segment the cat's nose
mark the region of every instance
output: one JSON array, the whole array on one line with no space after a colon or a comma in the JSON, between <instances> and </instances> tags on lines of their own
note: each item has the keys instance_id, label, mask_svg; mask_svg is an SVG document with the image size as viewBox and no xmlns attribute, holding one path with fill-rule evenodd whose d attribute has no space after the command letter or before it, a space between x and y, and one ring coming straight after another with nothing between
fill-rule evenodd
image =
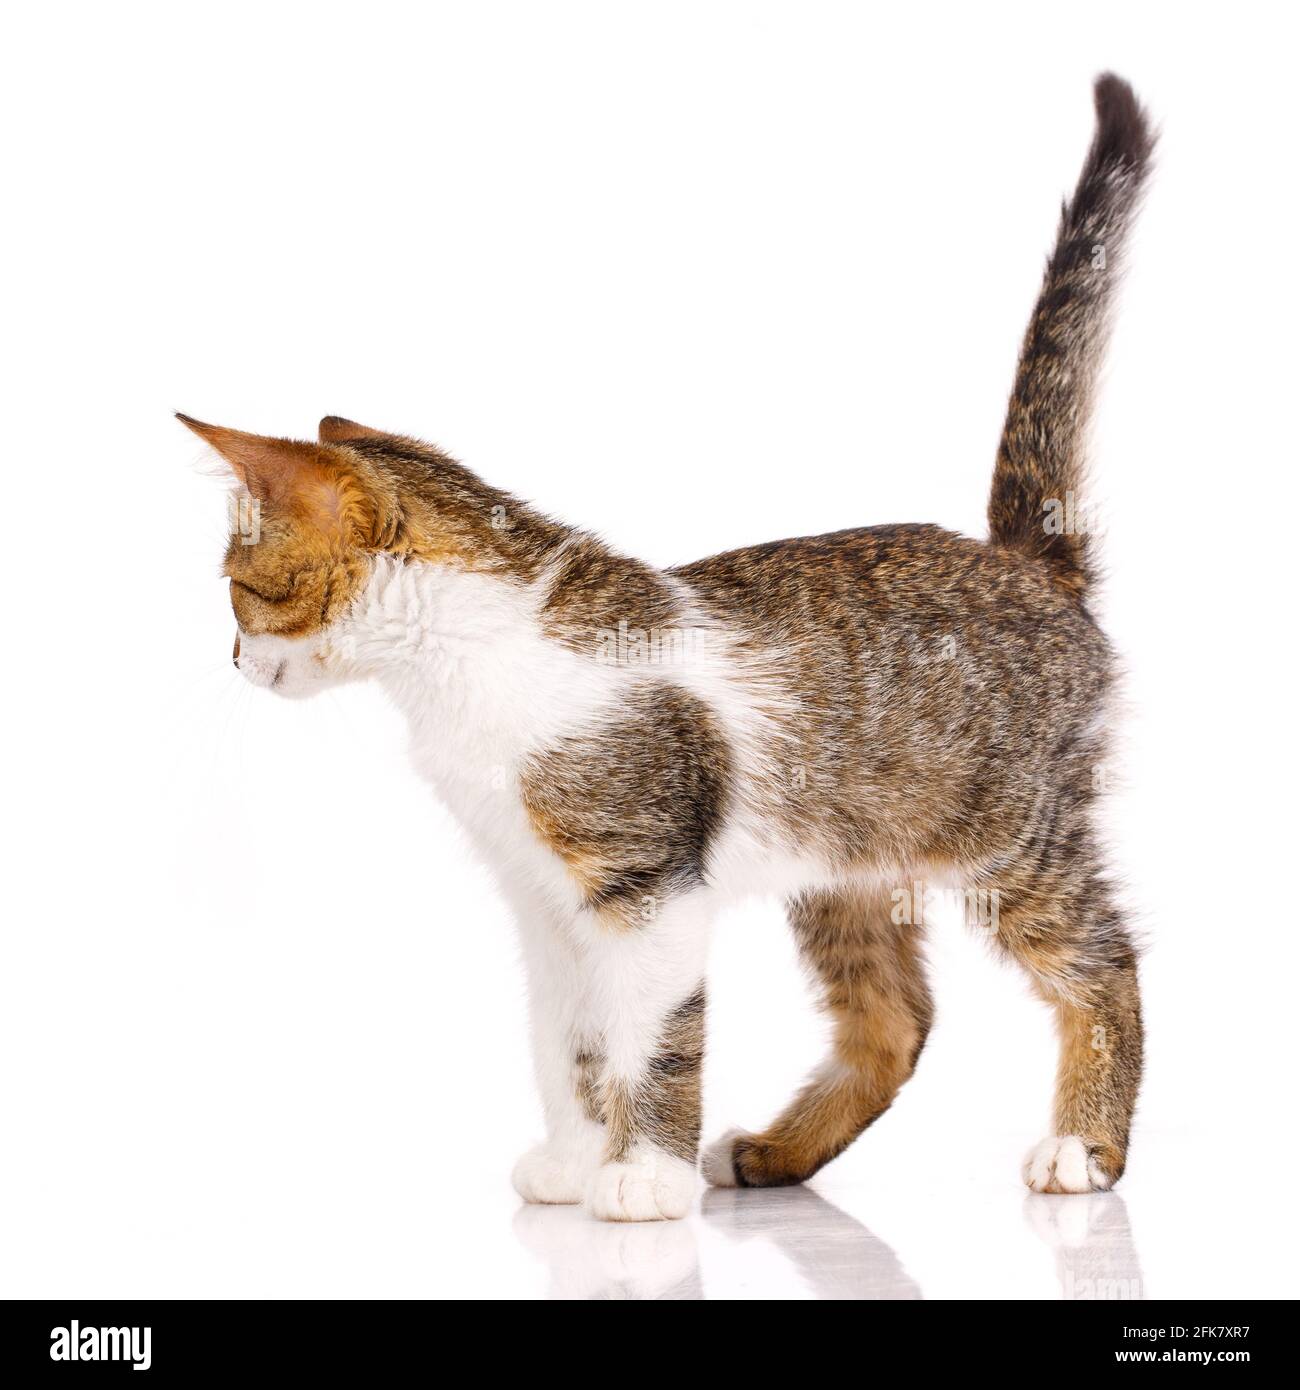
<instances>
[{"instance_id":1,"label":"cat's nose","mask_svg":"<svg viewBox=\"0 0 1300 1390\"><path fill-rule=\"evenodd\" d=\"M237 669L239 665L240 645L240 636L237 630L234 643L232 660Z\"/></svg>"}]
</instances>

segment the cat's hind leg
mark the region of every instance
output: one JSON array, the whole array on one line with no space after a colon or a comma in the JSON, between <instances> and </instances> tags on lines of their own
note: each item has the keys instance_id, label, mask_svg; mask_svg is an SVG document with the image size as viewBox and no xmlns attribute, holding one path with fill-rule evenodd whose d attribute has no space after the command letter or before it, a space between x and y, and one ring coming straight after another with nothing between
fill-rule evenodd
<instances>
[{"instance_id":1,"label":"cat's hind leg","mask_svg":"<svg viewBox=\"0 0 1300 1390\"><path fill-rule=\"evenodd\" d=\"M855 887L805 894L789 904L789 915L800 950L824 988L824 1005L833 1020L833 1051L778 1119L760 1134L728 1133L705 1152L704 1175L715 1186L775 1186L801 1183L836 1156L885 1111L912 1072L929 1031L932 1009L917 926L895 924L891 895L881 887Z\"/></svg>"},{"instance_id":2,"label":"cat's hind leg","mask_svg":"<svg viewBox=\"0 0 1300 1390\"><path fill-rule=\"evenodd\" d=\"M1035 1192L1072 1193L1109 1189L1125 1169L1131 1121L1141 1077L1143 1045L1136 952L1112 885L1105 876L1086 819L1086 808L1062 797L1063 804L1041 817L1044 828L1017 867L988 880L998 890L995 920L988 924L1000 946L1026 970L1037 993L1055 1012L1060 1046L1052 1133L1030 1152L1023 1166L1024 1181Z\"/></svg>"}]
</instances>

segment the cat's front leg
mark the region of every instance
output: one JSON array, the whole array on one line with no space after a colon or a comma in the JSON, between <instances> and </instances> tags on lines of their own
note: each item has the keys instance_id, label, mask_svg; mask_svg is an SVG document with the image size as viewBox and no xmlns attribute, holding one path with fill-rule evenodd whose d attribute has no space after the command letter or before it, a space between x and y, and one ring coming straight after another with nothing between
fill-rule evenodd
<instances>
[{"instance_id":1,"label":"cat's front leg","mask_svg":"<svg viewBox=\"0 0 1300 1390\"><path fill-rule=\"evenodd\" d=\"M524 917L520 932L528 978L530 1020L534 1063L546 1126L546 1139L519 1158L512 1175L513 1187L527 1203L576 1204L582 1201L588 1182L602 1161L607 1139L597 1100L599 1044L587 1005L585 977L577 950L559 923Z\"/></svg>"},{"instance_id":2,"label":"cat's front leg","mask_svg":"<svg viewBox=\"0 0 1300 1390\"><path fill-rule=\"evenodd\" d=\"M630 919L592 916L586 952L592 1006L601 1039L598 1099L607 1134L603 1160L586 1185L585 1202L592 1215L606 1221L672 1220L687 1215L697 1190L705 1010L704 972L708 921L701 890L661 905L647 898L643 912Z\"/></svg>"}]
</instances>

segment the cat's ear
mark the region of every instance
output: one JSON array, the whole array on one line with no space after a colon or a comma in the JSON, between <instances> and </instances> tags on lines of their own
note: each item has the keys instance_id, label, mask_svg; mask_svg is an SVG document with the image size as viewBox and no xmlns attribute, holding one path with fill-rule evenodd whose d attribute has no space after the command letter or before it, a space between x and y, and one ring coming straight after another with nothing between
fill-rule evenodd
<instances>
[{"instance_id":1,"label":"cat's ear","mask_svg":"<svg viewBox=\"0 0 1300 1390\"><path fill-rule=\"evenodd\" d=\"M345 452L326 445L258 435L207 424L177 412L177 418L213 448L229 466L237 479L257 501L292 511L327 534L340 537L355 525L367 530L373 521L374 506Z\"/></svg>"},{"instance_id":2,"label":"cat's ear","mask_svg":"<svg viewBox=\"0 0 1300 1390\"><path fill-rule=\"evenodd\" d=\"M229 466L237 479L253 496L263 501L280 500L292 493L305 473L319 471L322 451L316 444L253 434L208 424L177 412L176 417L215 450Z\"/></svg>"},{"instance_id":3,"label":"cat's ear","mask_svg":"<svg viewBox=\"0 0 1300 1390\"><path fill-rule=\"evenodd\" d=\"M392 438L392 434L365 426L344 417L334 416L326 416L321 419L319 426L319 440L323 443L342 443L357 439L379 439Z\"/></svg>"}]
</instances>

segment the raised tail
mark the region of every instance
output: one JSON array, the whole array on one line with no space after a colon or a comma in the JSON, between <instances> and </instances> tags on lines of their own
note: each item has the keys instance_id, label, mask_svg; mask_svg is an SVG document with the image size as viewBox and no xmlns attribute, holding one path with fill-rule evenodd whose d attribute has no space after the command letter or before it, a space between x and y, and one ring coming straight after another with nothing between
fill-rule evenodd
<instances>
[{"instance_id":1,"label":"raised tail","mask_svg":"<svg viewBox=\"0 0 1300 1390\"><path fill-rule=\"evenodd\" d=\"M1034 556L1048 565L1060 583L1081 596L1092 579L1086 508L1082 499L1085 435L1125 241L1148 169L1156 137L1129 84L1109 73L1095 81L1096 132L1073 197L1064 205L1056 246L1048 262L1042 288L1025 337L998 454L989 505L990 541Z\"/></svg>"}]
</instances>

